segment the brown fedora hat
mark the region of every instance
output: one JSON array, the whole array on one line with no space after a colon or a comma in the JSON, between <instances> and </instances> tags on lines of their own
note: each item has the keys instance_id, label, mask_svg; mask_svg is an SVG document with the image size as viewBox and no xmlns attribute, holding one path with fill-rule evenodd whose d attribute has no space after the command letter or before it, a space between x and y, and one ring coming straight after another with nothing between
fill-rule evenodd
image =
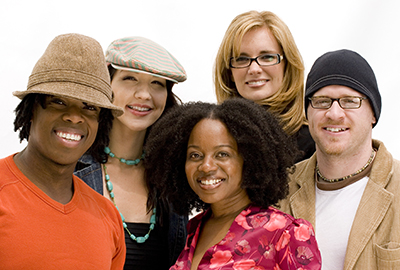
<instances>
[{"instance_id":1,"label":"brown fedora hat","mask_svg":"<svg viewBox=\"0 0 400 270\"><path fill-rule=\"evenodd\" d=\"M110 84L110 78L105 59L101 46L97 41L92 38L78 34L64 34L53 39L42 56L35 65L29 79L27 90L23 91L16 91L12 93L21 99L31 93L52 95L76 99L103 108L111 109L115 116L119 116L123 114L123 109L112 104L112 90Z\"/></svg>"}]
</instances>

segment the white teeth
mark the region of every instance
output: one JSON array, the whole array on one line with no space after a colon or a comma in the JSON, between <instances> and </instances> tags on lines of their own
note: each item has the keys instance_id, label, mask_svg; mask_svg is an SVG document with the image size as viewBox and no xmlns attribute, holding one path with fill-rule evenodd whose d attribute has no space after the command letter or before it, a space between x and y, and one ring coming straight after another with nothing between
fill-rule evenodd
<instances>
[{"instance_id":1,"label":"white teeth","mask_svg":"<svg viewBox=\"0 0 400 270\"><path fill-rule=\"evenodd\" d=\"M248 84L253 85L257 85L262 84L266 82L266 80L260 80L258 81L252 81L248 82Z\"/></svg>"},{"instance_id":2,"label":"white teeth","mask_svg":"<svg viewBox=\"0 0 400 270\"><path fill-rule=\"evenodd\" d=\"M60 132L55 133L60 137L67 140L76 141L80 141L82 137L81 135L66 133Z\"/></svg>"},{"instance_id":3,"label":"white teeth","mask_svg":"<svg viewBox=\"0 0 400 270\"><path fill-rule=\"evenodd\" d=\"M132 106L128 105L128 108L133 109L139 111L148 111L151 109L149 108L140 107L136 106Z\"/></svg>"},{"instance_id":4,"label":"white teeth","mask_svg":"<svg viewBox=\"0 0 400 270\"><path fill-rule=\"evenodd\" d=\"M344 131L347 129L343 128L326 128L327 131L336 132Z\"/></svg>"},{"instance_id":5,"label":"white teeth","mask_svg":"<svg viewBox=\"0 0 400 270\"><path fill-rule=\"evenodd\" d=\"M222 181L222 179L212 179L210 180L201 180L201 184L206 185L214 185Z\"/></svg>"}]
</instances>

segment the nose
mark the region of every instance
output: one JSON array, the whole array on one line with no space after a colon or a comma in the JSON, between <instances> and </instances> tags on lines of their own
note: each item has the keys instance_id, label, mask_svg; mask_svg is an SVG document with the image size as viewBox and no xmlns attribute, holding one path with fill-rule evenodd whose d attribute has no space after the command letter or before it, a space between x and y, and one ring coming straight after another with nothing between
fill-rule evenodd
<instances>
[{"instance_id":1,"label":"nose","mask_svg":"<svg viewBox=\"0 0 400 270\"><path fill-rule=\"evenodd\" d=\"M330 108L328 110L327 108L326 116L334 120L340 119L344 117L344 109L341 108L338 101L336 99L332 104Z\"/></svg>"},{"instance_id":2,"label":"nose","mask_svg":"<svg viewBox=\"0 0 400 270\"><path fill-rule=\"evenodd\" d=\"M150 87L142 84L135 87L134 92L134 97L138 99L140 99L147 100L151 98L150 89Z\"/></svg>"},{"instance_id":3,"label":"nose","mask_svg":"<svg viewBox=\"0 0 400 270\"><path fill-rule=\"evenodd\" d=\"M249 67L249 71L248 69L249 74L257 74L262 72L261 66L254 60L254 62L253 60Z\"/></svg>"},{"instance_id":4,"label":"nose","mask_svg":"<svg viewBox=\"0 0 400 270\"><path fill-rule=\"evenodd\" d=\"M67 122L72 122L70 123L76 124L83 123L84 121L84 120L81 109L79 107L75 106L69 106L66 111L63 115L63 120Z\"/></svg>"},{"instance_id":5,"label":"nose","mask_svg":"<svg viewBox=\"0 0 400 270\"><path fill-rule=\"evenodd\" d=\"M212 157L205 157L201 163L198 168L199 171L202 171L207 173L213 171L215 171L217 168L217 164L216 166L215 162Z\"/></svg>"}]
</instances>

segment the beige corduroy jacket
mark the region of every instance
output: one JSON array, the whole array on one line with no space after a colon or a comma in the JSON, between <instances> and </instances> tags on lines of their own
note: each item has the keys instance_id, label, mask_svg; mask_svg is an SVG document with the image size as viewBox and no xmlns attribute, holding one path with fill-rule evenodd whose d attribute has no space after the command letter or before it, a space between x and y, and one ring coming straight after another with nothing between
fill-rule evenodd
<instances>
[{"instance_id":1,"label":"beige corduroy jacket","mask_svg":"<svg viewBox=\"0 0 400 270\"><path fill-rule=\"evenodd\" d=\"M378 151L371 170L370 177L359 205L350 233L344 265L344 270L400 269L400 161L394 159L382 142L373 139L373 145ZM315 153L311 158L303 161L297 164L295 173L292 175L290 185L290 193L288 197L280 203L282 210L292 215L296 218L302 218L308 220L315 228L315 188L314 173L316 161Z\"/></svg>"}]
</instances>

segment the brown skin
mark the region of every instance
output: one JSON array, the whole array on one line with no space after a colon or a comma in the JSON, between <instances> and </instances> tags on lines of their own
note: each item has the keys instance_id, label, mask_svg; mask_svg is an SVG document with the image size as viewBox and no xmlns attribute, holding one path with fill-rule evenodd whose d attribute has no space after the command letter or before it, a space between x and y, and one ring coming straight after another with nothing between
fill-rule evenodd
<instances>
[{"instance_id":1,"label":"brown skin","mask_svg":"<svg viewBox=\"0 0 400 270\"><path fill-rule=\"evenodd\" d=\"M236 216L251 202L246 191L240 187L242 180L243 159L238 151L237 143L228 131L225 125L220 120L204 119L195 125L188 141L187 156L185 167L186 174L189 184L195 193L205 202L210 204L212 213L210 217L202 226L197 245L194 254L191 269L197 269L198 266L206 251L212 246L220 242L226 235ZM215 180L223 180L212 184L204 184L205 181L211 182Z\"/></svg>"},{"instance_id":2,"label":"brown skin","mask_svg":"<svg viewBox=\"0 0 400 270\"><path fill-rule=\"evenodd\" d=\"M94 141L97 133L100 108L88 104L78 100L73 99L50 96L46 98L46 108L42 108L39 104L34 108L28 144L26 148L21 152L14 156L14 161L23 174L51 198L59 203L66 204L72 199L73 193L72 175L76 164L79 158L87 151ZM77 136L75 140L65 138L66 134Z\"/></svg>"}]
</instances>

